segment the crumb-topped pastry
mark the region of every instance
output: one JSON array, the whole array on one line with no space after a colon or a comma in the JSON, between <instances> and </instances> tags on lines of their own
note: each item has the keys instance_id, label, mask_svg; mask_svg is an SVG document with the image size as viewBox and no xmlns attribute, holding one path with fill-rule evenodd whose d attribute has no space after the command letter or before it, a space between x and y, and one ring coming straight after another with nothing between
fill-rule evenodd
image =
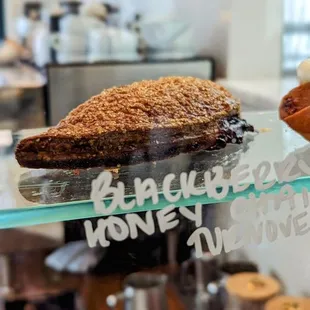
<instances>
[{"instance_id":1,"label":"crumb-topped pastry","mask_svg":"<svg viewBox=\"0 0 310 310\"><path fill-rule=\"evenodd\" d=\"M297 70L297 74L300 84L300 85L290 91L282 100L279 109L279 113L280 119L287 123L288 126L301 135L306 139L310 141L310 60L304 60L300 65Z\"/></svg>"},{"instance_id":2,"label":"crumb-topped pastry","mask_svg":"<svg viewBox=\"0 0 310 310\"><path fill-rule=\"evenodd\" d=\"M16 151L16 158L21 166L33 168L62 168L66 169L85 168L97 166L115 166L119 164L127 165L148 161L160 160L184 152L221 148L225 147L227 143L241 143L245 131L253 131L253 127L239 118L240 104L228 91L213 82L191 77L168 77L157 80L143 81L124 86L108 89L90 99L76 108L55 127L42 134L24 139L18 145Z\"/></svg>"}]
</instances>

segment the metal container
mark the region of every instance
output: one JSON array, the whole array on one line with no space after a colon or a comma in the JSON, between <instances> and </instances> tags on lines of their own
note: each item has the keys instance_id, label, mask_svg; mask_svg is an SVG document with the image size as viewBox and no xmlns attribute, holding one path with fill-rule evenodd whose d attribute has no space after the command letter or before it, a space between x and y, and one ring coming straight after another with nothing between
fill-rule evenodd
<instances>
[{"instance_id":1,"label":"metal container","mask_svg":"<svg viewBox=\"0 0 310 310\"><path fill-rule=\"evenodd\" d=\"M167 276L165 275L154 274L144 273L135 273L130 275L125 279L124 284L124 291L116 294L108 296L106 301L108 306L112 309L115 309L118 302L122 300L124 303L124 310L168 310L168 303L166 295L166 288Z\"/></svg>"},{"instance_id":2,"label":"metal container","mask_svg":"<svg viewBox=\"0 0 310 310\"><path fill-rule=\"evenodd\" d=\"M256 273L259 271L258 267L254 263L245 261L231 261L223 263L219 267L219 275L217 280L210 282L207 286L207 292L218 300L220 305L221 305L220 309L224 309L231 299L226 289L226 283L229 277L236 274L248 272L252 272Z\"/></svg>"},{"instance_id":3,"label":"metal container","mask_svg":"<svg viewBox=\"0 0 310 310\"><path fill-rule=\"evenodd\" d=\"M0 255L0 296L6 295L10 293L11 292L10 281L10 261L8 256L4 255Z\"/></svg>"},{"instance_id":4,"label":"metal container","mask_svg":"<svg viewBox=\"0 0 310 310\"><path fill-rule=\"evenodd\" d=\"M207 285L212 281L215 281L217 276L217 262L215 258L209 252L205 252L201 258L197 258L195 252L192 252L192 258L186 261L182 264L181 275L181 285L184 290L189 291L196 291L197 295L199 293L206 292ZM190 270L194 270L194 281L191 281L191 274Z\"/></svg>"}]
</instances>

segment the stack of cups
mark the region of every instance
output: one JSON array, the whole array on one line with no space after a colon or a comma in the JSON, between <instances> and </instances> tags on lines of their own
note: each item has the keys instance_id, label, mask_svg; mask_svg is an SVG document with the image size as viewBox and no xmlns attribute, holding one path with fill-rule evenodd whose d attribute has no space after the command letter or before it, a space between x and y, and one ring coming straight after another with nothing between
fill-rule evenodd
<instances>
[{"instance_id":1,"label":"stack of cups","mask_svg":"<svg viewBox=\"0 0 310 310\"><path fill-rule=\"evenodd\" d=\"M107 61L112 59L111 56L111 41L108 27L101 27L96 29L92 29L89 34L89 43L88 41L89 47L89 51L88 60L91 62Z\"/></svg>"},{"instance_id":2,"label":"stack of cups","mask_svg":"<svg viewBox=\"0 0 310 310\"><path fill-rule=\"evenodd\" d=\"M60 25L60 33L53 36L52 39L52 46L57 52L57 63L66 63L85 62L87 59L87 30L83 17L76 15L70 15L64 17Z\"/></svg>"},{"instance_id":3,"label":"stack of cups","mask_svg":"<svg viewBox=\"0 0 310 310\"><path fill-rule=\"evenodd\" d=\"M136 61L142 59L138 53L138 43L139 43L137 34L131 31L123 29L117 29L115 28L110 30L111 49L111 53L113 60L118 61Z\"/></svg>"}]
</instances>

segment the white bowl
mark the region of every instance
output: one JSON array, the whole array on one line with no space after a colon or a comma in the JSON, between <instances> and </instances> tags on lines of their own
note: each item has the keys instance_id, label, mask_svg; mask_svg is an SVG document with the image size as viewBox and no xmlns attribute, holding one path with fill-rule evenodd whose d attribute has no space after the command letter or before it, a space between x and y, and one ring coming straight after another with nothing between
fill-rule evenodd
<instances>
[{"instance_id":1,"label":"white bowl","mask_svg":"<svg viewBox=\"0 0 310 310\"><path fill-rule=\"evenodd\" d=\"M144 39L149 47L158 49L169 48L178 37L184 33L188 29L190 25L186 22L178 20L157 20L153 21L145 21L141 23L141 32Z\"/></svg>"}]
</instances>

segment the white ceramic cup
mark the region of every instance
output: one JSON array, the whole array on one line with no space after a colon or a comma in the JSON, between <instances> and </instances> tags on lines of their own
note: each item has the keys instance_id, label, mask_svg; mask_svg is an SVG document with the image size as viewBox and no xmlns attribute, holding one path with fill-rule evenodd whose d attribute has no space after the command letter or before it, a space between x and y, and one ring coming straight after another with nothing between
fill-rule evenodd
<instances>
[{"instance_id":1,"label":"white ceramic cup","mask_svg":"<svg viewBox=\"0 0 310 310\"><path fill-rule=\"evenodd\" d=\"M70 53L76 52L77 53L86 53L87 47L87 39L86 37L82 35L78 35L69 33L70 34L64 33L59 33L61 34L56 34L51 37L51 46L59 52Z\"/></svg>"},{"instance_id":2,"label":"white ceramic cup","mask_svg":"<svg viewBox=\"0 0 310 310\"><path fill-rule=\"evenodd\" d=\"M114 60L110 54L98 53L90 53L87 57L87 61L90 63L99 62L108 61L112 61Z\"/></svg>"},{"instance_id":3,"label":"white ceramic cup","mask_svg":"<svg viewBox=\"0 0 310 310\"><path fill-rule=\"evenodd\" d=\"M137 55L138 39L137 35L133 32L119 29L110 29L109 34L111 42L111 54L114 55L122 55L126 54L131 55Z\"/></svg>"},{"instance_id":4,"label":"white ceramic cup","mask_svg":"<svg viewBox=\"0 0 310 310\"><path fill-rule=\"evenodd\" d=\"M85 16L83 21L85 29L87 29L87 31L91 31L93 29L100 29L105 28L105 26L104 22L94 17Z\"/></svg>"},{"instance_id":5,"label":"white ceramic cup","mask_svg":"<svg viewBox=\"0 0 310 310\"><path fill-rule=\"evenodd\" d=\"M131 62L132 61L138 61L142 60L142 57L137 53L128 53L124 52L126 53L116 53L112 54L112 60L117 61Z\"/></svg>"},{"instance_id":6,"label":"white ceramic cup","mask_svg":"<svg viewBox=\"0 0 310 310\"><path fill-rule=\"evenodd\" d=\"M106 27L102 27L97 29L93 29L89 31L88 40L88 49L90 53L97 53L110 54L111 46L111 41L108 30L107 31Z\"/></svg>"},{"instance_id":7,"label":"white ceramic cup","mask_svg":"<svg viewBox=\"0 0 310 310\"><path fill-rule=\"evenodd\" d=\"M63 17L60 21L60 32L63 33L79 35L86 35L88 29L85 24L85 18L81 16L77 15L70 15Z\"/></svg>"}]
</instances>

